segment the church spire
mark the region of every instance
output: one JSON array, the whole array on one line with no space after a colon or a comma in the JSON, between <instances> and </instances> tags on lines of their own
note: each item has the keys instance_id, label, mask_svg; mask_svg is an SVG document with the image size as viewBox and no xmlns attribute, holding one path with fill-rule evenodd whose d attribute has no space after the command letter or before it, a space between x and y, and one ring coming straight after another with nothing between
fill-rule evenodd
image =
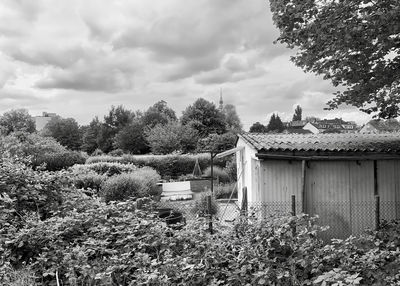
<instances>
[{"instance_id":1,"label":"church spire","mask_svg":"<svg viewBox=\"0 0 400 286\"><path fill-rule=\"evenodd\" d=\"M223 110L223 106L222 91L222 87L220 90L220 95L219 106L219 110L222 111Z\"/></svg>"}]
</instances>

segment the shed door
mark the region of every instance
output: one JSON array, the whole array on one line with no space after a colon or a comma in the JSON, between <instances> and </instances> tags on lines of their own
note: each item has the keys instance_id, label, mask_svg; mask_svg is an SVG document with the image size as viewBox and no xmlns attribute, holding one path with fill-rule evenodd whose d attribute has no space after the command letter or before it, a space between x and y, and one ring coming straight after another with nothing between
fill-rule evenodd
<instances>
[{"instance_id":1,"label":"shed door","mask_svg":"<svg viewBox=\"0 0 400 286\"><path fill-rule=\"evenodd\" d=\"M318 221L319 225L326 225L330 227L326 234L328 236L333 236L338 238L345 237L351 234L350 197L349 187L350 183L349 168L349 162L337 161L333 161L325 162L320 161L316 162L309 162L308 165L306 179L306 211L311 215L318 215L320 219Z\"/></svg>"}]
</instances>

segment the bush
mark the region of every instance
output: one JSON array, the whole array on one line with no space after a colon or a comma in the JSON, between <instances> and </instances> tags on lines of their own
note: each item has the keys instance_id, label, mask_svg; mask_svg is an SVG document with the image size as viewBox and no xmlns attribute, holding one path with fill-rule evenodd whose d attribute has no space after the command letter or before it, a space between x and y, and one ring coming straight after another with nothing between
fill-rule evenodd
<instances>
[{"instance_id":1,"label":"bush","mask_svg":"<svg viewBox=\"0 0 400 286\"><path fill-rule=\"evenodd\" d=\"M57 209L62 200L61 195L63 190L69 182L69 178L63 173L55 173L43 171L36 171L26 165L21 163L17 163L7 159L0 159L0 223L3 219L3 226L6 221L11 225L17 226L18 222L23 222L26 215L33 213L38 217L44 219L52 215Z\"/></svg>"},{"instance_id":2,"label":"bush","mask_svg":"<svg viewBox=\"0 0 400 286\"><path fill-rule=\"evenodd\" d=\"M170 177L171 178L178 178L179 176L188 174L193 172L193 168L196 162L196 158L198 159L200 167L203 170L210 165L210 154L182 155L175 154L173 155L128 155L126 154L121 157L103 156L91 157L87 159L86 164L89 164L99 162L129 163L141 167L147 166L155 169L160 174L162 178ZM214 165L222 168L225 167L228 157L218 159L214 160Z\"/></svg>"},{"instance_id":3,"label":"bush","mask_svg":"<svg viewBox=\"0 0 400 286\"><path fill-rule=\"evenodd\" d=\"M225 184L219 184L219 185L214 187L214 192L216 199L229 199L231 196L232 194L232 198L237 198L238 196L237 188L236 183L229 183Z\"/></svg>"},{"instance_id":4,"label":"bush","mask_svg":"<svg viewBox=\"0 0 400 286\"><path fill-rule=\"evenodd\" d=\"M98 174L102 175L111 176L120 174L124 173L128 173L136 171L138 168L132 164L113 163L105 162L99 162L97 163L88 164L77 166L73 166L75 167L71 170L74 170L74 172L83 172L92 171Z\"/></svg>"},{"instance_id":5,"label":"bush","mask_svg":"<svg viewBox=\"0 0 400 286\"><path fill-rule=\"evenodd\" d=\"M111 156L122 156L124 153L125 152L121 149L117 149L110 151L108 154Z\"/></svg>"},{"instance_id":6,"label":"bush","mask_svg":"<svg viewBox=\"0 0 400 286\"><path fill-rule=\"evenodd\" d=\"M200 195L195 201L194 205L192 209L191 212L200 216L204 216L208 214L209 214L208 203L208 198L207 200L208 195L211 195L208 193L201 193ZM215 216L218 212L218 205L216 201L214 196L211 196L211 214Z\"/></svg>"},{"instance_id":7,"label":"bush","mask_svg":"<svg viewBox=\"0 0 400 286\"><path fill-rule=\"evenodd\" d=\"M230 181L235 182L237 181L237 169L236 156L231 156L231 158L230 160L226 162L226 166L225 166L224 170L228 175L230 179Z\"/></svg>"},{"instance_id":8,"label":"bush","mask_svg":"<svg viewBox=\"0 0 400 286\"><path fill-rule=\"evenodd\" d=\"M102 185L108 177L105 175L98 174L95 172L91 171L84 174L75 174L73 177L73 183L76 188L80 189L91 190L95 190L96 192L100 191Z\"/></svg>"},{"instance_id":9,"label":"bush","mask_svg":"<svg viewBox=\"0 0 400 286\"><path fill-rule=\"evenodd\" d=\"M136 198L145 196L145 192L142 189L142 184L134 177L130 174L120 174L112 177L105 181L102 185L100 195L104 198L106 202L115 201L123 201L133 197Z\"/></svg>"},{"instance_id":10,"label":"bush","mask_svg":"<svg viewBox=\"0 0 400 286\"><path fill-rule=\"evenodd\" d=\"M45 169L49 171L57 171L68 168L76 164L84 164L87 158L87 157L84 153L76 151L63 151L65 152L49 153L45 153L40 155L34 159L33 164L35 166L40 166L43 164L45 165Z\"/></svg>"},{"instance_id":11,"label":"bush","mask_svg":"<svg viewBox=\"0 0 400 286\"><path fill-rule=\"evenodd\" d=\"M219 180L219 182L224 183L226 183L230 182L230 178L228 174L221 168L217 166L214 166L213 169L214 180ZM207 177L211 177L211 168L209 167L204 171L203 176Z\"/></svg>"},{"instance_id":12,"label":"bush","mask_svg":"<svg viewBox=\"0 0 400 286\"><path fill-rule=\"evenodd\" d=\"M139 198L147 196L157 196L161 194L161 188L158 187L157 184L160 179L160 177L155 170L148 168L143 168L131 173L115 175L104 182L101 188L101 195L105 200L106 202L113 201L122 201L132 197Z\"/></svg>"}]
</instances>

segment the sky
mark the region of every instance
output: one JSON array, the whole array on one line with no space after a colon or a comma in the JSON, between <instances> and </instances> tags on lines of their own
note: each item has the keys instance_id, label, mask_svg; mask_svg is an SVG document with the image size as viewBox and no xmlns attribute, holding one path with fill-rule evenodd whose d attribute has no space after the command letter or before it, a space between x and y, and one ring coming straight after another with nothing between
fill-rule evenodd
<instances>
[{"instance_id":1,"label":"sky","mask_svg":"<svg viewBox=\"0 0 400 286\"><path fill-rule=\"evenodd\" d=\"M335 89L331 83L313 74L306 74L289 60L294 51L274 42L279 34L272 21L268 0L198 0L194 1L158 0L1 0L0 5L0 114L12 109L27 108L32 116L40 115L43 111L56 113L65 118L73 117L81 124L88 124L95 115L102 119L112 105L122 105L131 110L145 110L158 101L163 100L180 116L185 108L201 97L218 104L221 90L224 104L234 104L246 131L256 121L267 124L271 113L278 113L283 120L290 120L296 105L301 105L304 116L314 116L322 118L341 118L355 121L359 124L367 122L371 117L349 106L332 111L323 110Z\"/></svg>"}]
</instances>

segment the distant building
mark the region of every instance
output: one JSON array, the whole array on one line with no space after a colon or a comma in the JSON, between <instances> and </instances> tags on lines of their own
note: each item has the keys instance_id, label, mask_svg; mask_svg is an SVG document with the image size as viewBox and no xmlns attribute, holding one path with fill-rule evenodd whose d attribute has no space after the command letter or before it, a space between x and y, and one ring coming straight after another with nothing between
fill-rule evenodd
<instances>
[{"instance_id":1,"label":"distant building","mask_svg":"<svg viewBox=\"0 0 400 286\"><path fill-rule=\"evenodd\" d=\"M355 133L357 130L357 126L355 122L349 122L345 121L340 118L333 119L315 120L311 121L305 120L288 122L286 125L287 129L300 129L309 130L312 134L325 133Z\"/></svg>"},{"instance_id":2,"label":"distant building","mask_svg":"<svg viewBox=\"0 0 400 286\"><path fill-rule=\"evenodd\" d=\"M43 111L42 116L35 116L34 118L36 127L36 131L41 131L49 121L53 118L57 116L57 114L56 113L52 113L44 112Z\"/></svg>"},{"instance_id":3,"label":"distant building","mask_svg":"<svg viewBox=\"0 0 400 286\"><path fill-rule=\"evenodd\" d=\"M384 120L376 119L378 120L372 120L367 123L361 128L359 132L362 133L377 133L396 132L400 132L400 124L396 119L392 119Z\"/></svg>"}]
</instances>

